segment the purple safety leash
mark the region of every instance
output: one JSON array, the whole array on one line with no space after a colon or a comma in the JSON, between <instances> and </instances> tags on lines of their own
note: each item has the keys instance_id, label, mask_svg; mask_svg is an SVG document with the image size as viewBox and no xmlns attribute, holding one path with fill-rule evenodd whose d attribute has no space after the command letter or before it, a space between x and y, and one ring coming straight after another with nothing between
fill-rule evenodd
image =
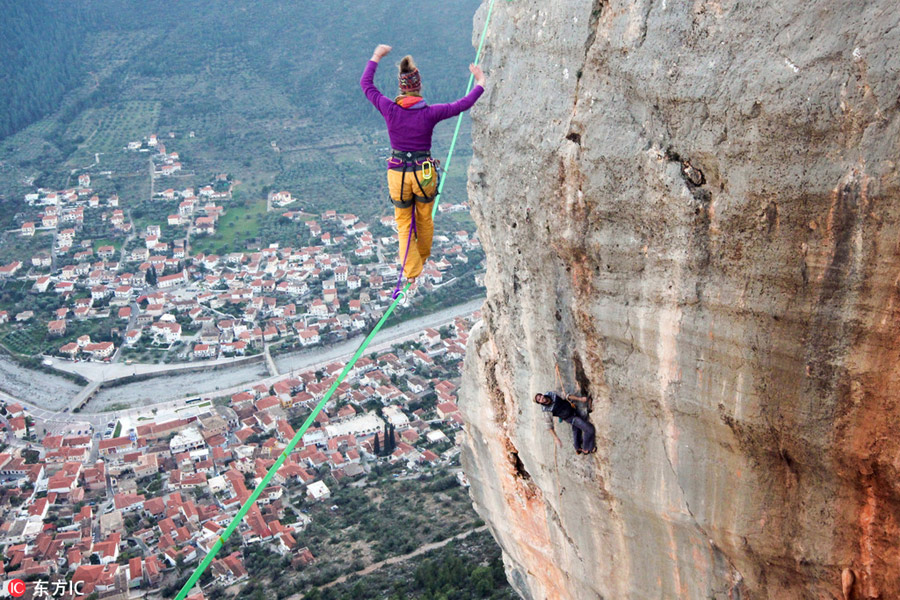
<instances>
[{"instance_id":1,"label":"purple safety leash","mask_svg":"<svg viewBox=\"0 0 900 600\"><path fill-rule=\"evenodd\" d=\"M396 299L400 293L403 276L403 274L407 260L413 232L417 232L416 227L415 208L415 199L413 203L411 215L411 224L408 236L407 247L405 252L403 261L395 288L392 294L392 299Z\"/></svg>"}]
</instances>

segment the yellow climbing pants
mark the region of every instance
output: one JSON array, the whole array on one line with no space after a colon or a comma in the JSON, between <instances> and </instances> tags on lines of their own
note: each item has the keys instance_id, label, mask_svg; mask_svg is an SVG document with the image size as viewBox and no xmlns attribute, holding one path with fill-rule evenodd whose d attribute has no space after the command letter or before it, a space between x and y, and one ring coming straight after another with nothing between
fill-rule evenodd
<instances>
[{"instance_id":1,"label":"yellow climbing pants","mask_svg":"<svg viewBox=\"0 0 900 600\"><path fill-rule=\"evenodd\" d=\"M398 227L399 249L399 260L402 265L405 257L404 276L408 279L417 277L421 274L425 261L430 257L434 230L432 217L433 203L437 187L438 178L436 174L426 182L420 169L403 171L393 169L388 171L388 181L390 196L394 202L395 219ZM416 230L410 238L413 210L415 210ZM411 204L406 208L398 207L397 203ZM407 243L411 238L411 242L407 255Z\"/></svg>"}]
</instances>

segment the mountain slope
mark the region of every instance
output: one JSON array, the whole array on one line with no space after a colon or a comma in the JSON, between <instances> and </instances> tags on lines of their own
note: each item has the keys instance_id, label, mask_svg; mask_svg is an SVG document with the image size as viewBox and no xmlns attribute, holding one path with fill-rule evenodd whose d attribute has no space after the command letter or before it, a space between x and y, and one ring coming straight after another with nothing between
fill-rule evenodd
<instances>
[{"instance_id":1,"label":"mountain slope","mask_svg":"<svg viewBox=\"0 0 900 600\"><path fill-rule=\"evenodd\" d=\"M84 30L81 14L72 5L44 0L21 2L14 0L0 0L0 12L3 16L0 26L0 117L0 140L55 110L67 91L78 85L83 72L79 42Z\"/></svg>"}]
</instances>

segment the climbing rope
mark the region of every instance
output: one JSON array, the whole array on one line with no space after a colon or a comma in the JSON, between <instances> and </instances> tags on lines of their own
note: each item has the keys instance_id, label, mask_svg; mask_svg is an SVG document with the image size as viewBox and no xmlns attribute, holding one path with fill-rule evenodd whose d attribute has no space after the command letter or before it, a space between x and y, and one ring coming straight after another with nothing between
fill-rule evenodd
<instances>
[{"instance_id":1,"label":"climbing rope","mask_svg":"<svg viewBox=\"0 0 900 600\"><path fill-rule=\"evenodd\" d=\"M555 371L557 380L559 387L559 388L563 393L567 393L567 391L563 383L560 373L560 371L558 363L556 363L555 366Z\"/></svg>"},{"instance_id":2,"label":"climbing rope","mask_svg":"<svg viewBox=\"0 0 900 600\"><path fill-rule=\"evenodd\" d=\"M193 587L257 500L272 478L301 439L318 414L322 411L333 394L362 355L398 304L402 301L411 286L411 282L407 282L400 292L395 294L393 301L372 330L360 345L351 359L313 410L239 510L224 531L217 539L176 596L174 600L184 600ZM488 11L475 59L475 65L479 62L495 0L490 0ZM462 118L461 113L457 121L446 163L448 169L458 135ZM436 213L439 200L444 182L442 177L439 185L432 214L432 218ZM471 90L474 78L471 73L467 87L466 94Z\"/></svg>"},{"instance_id":3,"label":"climbing rope","mask_svg":"<svg viewBox=\"0 0 900 600\"><path fill-rule=\"evenodd\" d=\"M395 287L392 293L392 299L397 299L401 292L401 288L404 271L408 256L413 233L417 235L416 222L416 217L415 201L413 198L413 204L411 216L411 221L406 248L403 260ZM402 199L402 184L401 186L401 201ZM412 285L409 282L408 285Z\"/></svg>"}]
</instances>

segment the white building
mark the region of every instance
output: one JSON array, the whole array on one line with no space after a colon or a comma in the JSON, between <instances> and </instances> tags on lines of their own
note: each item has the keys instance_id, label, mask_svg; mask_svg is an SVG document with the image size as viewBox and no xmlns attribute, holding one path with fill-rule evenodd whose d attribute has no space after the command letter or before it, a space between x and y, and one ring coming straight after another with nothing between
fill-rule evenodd
<instances>
[{"instance_id":1,"label":"white building","mask_svg":"<svg viewBox=\"0 0 900 600\"><path fill-rule=\"evenodd\" d=\"M399 406L393 405L385 407L382 411L382 413L389 423L397 429L403 429L409 426L409 419Z\"/></svg>"},{"instance_id":2,"label":"white building","mask_svg":"<svg viewBox=\"0 0 900 600\"><path fill-rule=\"evenodd\" d=\"M321 429L316 428L309 431L303 435L302 441L304 446L321 445L325 444L327 441L327 434Z\"/></svg>"},{"instance_id":3,"label":"white building","mask_svg":"<svg viewBox=\"0 0 900 600\"><path fill-rule=\"evenodd\" d=\"M425 438L429 443L447 441L449 438L440 430L434 429L427 432Z\"/></svg>"},{"instance_id":4,"label":"white building","mask_svg":"<svg viewBox=\"0 0 900 600\"><path fill-rule=\"evenodd\" d=\"M176 433L170 442L170 450L173 455L176 454L200 448L204 446L204 440L197 428L191 427Z\"/></svg>"},{"instance_id":5,"label":"white building","mask_svg":"<svg viewBox=\"0 0 900 600\"><path fill-rule=\"evenodd\" d=\"M311 329L305 329L297 333L301 345L306 346L313 345L319 343L320 339L318 331Z\"/></svg>"},{"instance_id":6,"label":"white building","mask_svg":"<svg viewBox=\"0 0 900 600\"><path fill-rule=\"evenodd\" d=\"M330 497L330 491L323 481L317 481L310 483L307 487L307 496L314 501L320 501Z\"/></svg>"},{"instance_id":7,"label":"white building","mask_svg":"<svg viewBox=\"0 0 900 600\"><path fill-rule=\"evenodd\" d=\"M181 335L181 325L177 323L156 322L151 327L151 332L154 336L163 338L166 343L173 343L179 340Z\"/></svg>"},{"instance_id":8,"label":"white building","mask_svg":"<svg viewBox=\"0 0 900 600\"><path fill-rule=\"evenodd\" d=\"M294 202L291 193L287 191L283 191L272 194L272 204L279 207L288 205Z\"/></svg>"},{"instance_id":9,"label":"white building","mask_svg":"<svg viewBox=\"0 0 900 600\"><path fill-rule=\"evenodd\" d=\"M371 435L383 429L384 425L384 421L374 413L367 413L351 418L339 423L329 424L325 426L326 436L332 438L344 435L364 436Z\"/></svg>"},{"instance_id":10,"label":"white building","mask_svg":"<svg viewBox=\"0 0 900 600\"><path fill-rule=\"evenodd\" d=\"M214 494L224 491L226 488L226 481L223 475L218 475L207 480L207 485L211 493Z\"/></svg>"}]
</instances>

